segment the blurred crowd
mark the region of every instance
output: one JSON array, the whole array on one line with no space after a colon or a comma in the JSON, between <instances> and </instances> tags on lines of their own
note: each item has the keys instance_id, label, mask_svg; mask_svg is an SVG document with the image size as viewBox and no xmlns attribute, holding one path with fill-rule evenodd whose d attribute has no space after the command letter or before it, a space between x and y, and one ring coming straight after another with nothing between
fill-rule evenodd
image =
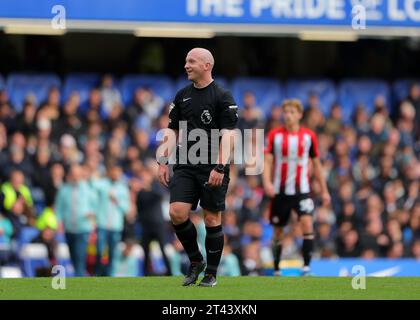
<instances>
[{"instance_id":1,"label":"blurred crowd","mask_svg":"<svg viewBox=\"0 0 420 320\"><path fill-rule=\"evenodd\" d=\"M0 264L7 264L20 258L14 244L19 241L22 229L31 226L39 229L39 234L30 241L47 245L49 262L55 265L57 242L66 240L76 275L137 275L135 259L130 259L133 249L140 244L144 254L144 275L159 273L179 275L188 267L188 260L170 227L168 211L168 191L156 181L157 164L155 160L156 132L168 125L168 103L148 88L136 88L130 105L123 105L120 92L113 84L113 78L106 74L97 88L92 89L86 102L81 103L79 93L74 91L63 104L59 88L51 88L45 101L38 101L31 95L27 95L21 112L16 112L5 90L0 91ZM408 97L394 106L387 106L381 95L376 98L373 112L369 114L363 105L357 106L351 119L343 119L340 104L331 105L330 114L323 114L317 94L311 93L305 110L303 125L317 132L320 154L332 196L332 205L324 208L318 200L314 216L316 234L315 257L386 257L390 258L413 257L420 260L420 87L412 84ZM268 222L268 200L264 194L260 176L245 176L243 166L237 165L232 167L223 225L226 238L220 273L226 275L256 275L271 267L271 241L272 229ZM247 92L239 103L240 109L239 129L264 128L266 132L282 124L282 109L275 104L268 115L262 113L252 92ZM294 217L288 227L283 249L283 259L299 259L301 230ZM192 216L198 230L198 242L204 246L205 230L200 209ZM160 247L164 268L158 268L149 255L154 244ZM319 187L314 181L312 189L316 198Z\"/></svg>"}]
</instances>

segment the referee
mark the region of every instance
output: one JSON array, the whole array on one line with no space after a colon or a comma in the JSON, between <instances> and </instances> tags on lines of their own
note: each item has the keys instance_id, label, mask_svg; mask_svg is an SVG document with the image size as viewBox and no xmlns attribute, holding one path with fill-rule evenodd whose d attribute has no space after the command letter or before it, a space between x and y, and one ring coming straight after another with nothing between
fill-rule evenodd
<instances>
[{"instance_id":1,"label":"referee","mask_svg":"<svg viewBox=\"0 0 420 320\"><path fill-rule=\"evenodd\" d=\"M178 91L169 110L169 125L167 130L173 130L176 135L177 154L177 162L173 167L174 175L169 179L168 160L176 145L169 146L162 157L158 157L159 169L158 176L161 183L170 189L170 216L176 234L183 246L190 260L190 266L183 282L183 287L195 284L200 273L205 270L205 276L198 285L208 287L217 285L216 276L224 244L224 236L221 223L221 212L225 210L225 198L229 181L229 160L232 146L231 141L238 117L236 104L232 97L231 93L220 87L212 78L212 71L214 64L214 59L210 51L202 48L194 48L187 54L185 68L188 78L193 83ZM207 155L196 153L202 161L197 163L188 157L187 161L180 161L182 150L186 146L189 152L193 145L200 142L186 139L184 129L180 130L180 121L186 121L187 137L193 129L201 129L206 134L208 150ZM197 209L198 201L203 209L206 232L206 238L205 242L207 265L197 245L197 231L189 216L190 211ZM221 133L219 139L211 139L211 129L218 129ZM228 147L222 148L227 143Z\"/></svg>"}]
</instances>

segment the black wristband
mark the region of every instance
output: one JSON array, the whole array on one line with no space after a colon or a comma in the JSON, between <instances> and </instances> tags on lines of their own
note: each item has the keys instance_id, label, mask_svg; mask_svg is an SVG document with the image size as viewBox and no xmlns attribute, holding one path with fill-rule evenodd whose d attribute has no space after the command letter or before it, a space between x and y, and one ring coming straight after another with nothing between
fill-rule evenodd
<instances>
[{"instance_id":1,"label":"black wristband","mask_svg":"<svg viewBox=\"0 0 420 320\"><path fill-rule=\"evenodd\" d=\"M222 174L224 173L225 165L221 164L218 164L214 169L215 171Z\"/></svg>"}]
</instances>

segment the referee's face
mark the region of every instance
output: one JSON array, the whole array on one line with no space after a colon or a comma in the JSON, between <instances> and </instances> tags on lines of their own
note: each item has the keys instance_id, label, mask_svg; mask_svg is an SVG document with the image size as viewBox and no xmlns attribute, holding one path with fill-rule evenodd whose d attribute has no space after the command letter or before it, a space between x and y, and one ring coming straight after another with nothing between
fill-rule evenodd
<instances>
[{"instance_id":1,"label":"referee's face","mask_svg":"<svg viewBox=\"0 0 420 320\"><path fill-rule=\"evenodd\" d=\"M188 80L193 81L193 82L198 80L202 78L206 71L206 64L200 57L196 52L192 51L190 52L189 52L186 58L186 62L184 67L186 71L188 76Z\"/></svg>"}]
</instances>

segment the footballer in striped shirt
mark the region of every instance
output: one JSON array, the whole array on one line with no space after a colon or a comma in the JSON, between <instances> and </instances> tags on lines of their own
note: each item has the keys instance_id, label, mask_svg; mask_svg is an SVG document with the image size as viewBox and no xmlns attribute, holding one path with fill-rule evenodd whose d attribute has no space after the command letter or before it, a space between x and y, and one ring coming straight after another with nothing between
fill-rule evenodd
<instances>
[{"instance_id":1,"label":"footballer in striped shirt","mask_svg":"<svg viewBox=\"0 0 420 320\"><path fill-rule=\"evenodd\" d=\"M310 264L313 247L314 234L312 214L314 210L314 203L311 195L310 182L310 172L313 171L321 186L321 196L323 205L329 205L331 199L328 191L319 156L317 137L314 132L300 125L303 114L303 105L297 98L283 101L282 106L285 126L269 131L266 140L263 180L265 192L271 198L270 209L270 222L274 227L273 243L274 275L280 275L280 260L282 248L282 240L284 236L284 228L288 223L292 210L297 213L303 233L303 242L302 247L303 263L302 275L310 275Z\"/></svg>"}]
</instances>

